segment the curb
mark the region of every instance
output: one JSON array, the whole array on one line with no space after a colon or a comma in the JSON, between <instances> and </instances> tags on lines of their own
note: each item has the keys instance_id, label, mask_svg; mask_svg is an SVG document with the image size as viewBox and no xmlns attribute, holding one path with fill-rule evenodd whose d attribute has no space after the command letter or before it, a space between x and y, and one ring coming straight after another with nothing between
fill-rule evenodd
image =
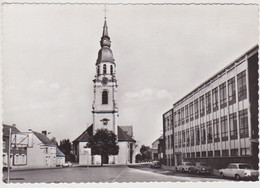
<instances>
[{"instance_id":1,"label":"curb","mask_svg":"<svg viewBox=\"0 0 260 188\"><path fill-rule=\"evenodd\" d=\"M57 169L61 169L65 167L58 167L46 168L42 167L44 168L24 168L10 169L10 172L18 171L22 171L37 170L44 170Z\"/></svg>"}]
</instances>

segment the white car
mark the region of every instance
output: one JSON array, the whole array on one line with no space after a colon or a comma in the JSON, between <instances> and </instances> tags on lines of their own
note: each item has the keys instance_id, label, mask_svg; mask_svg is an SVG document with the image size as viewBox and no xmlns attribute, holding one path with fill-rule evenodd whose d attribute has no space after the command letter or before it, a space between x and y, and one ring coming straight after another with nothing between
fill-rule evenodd
<instances>
[{"instance_id":1,"label":"white car","mask_svg":"<svg viewBox=\"0 0 260 188\"><path fill-rule=\"evenodd\" d=\"M222 178L227 177L235 178L236 180L245 179L257 179L259 175L259 171L258 170L254 170L251 165L250 165L246 163L230 163L227 168L219 170L219 173Z\"/></svg>"},{"instance_id":2,"label":"white car","mask_svg":"<svg viewBox=\"0 0 260 188\"><path fill-rule=\"evenodd\" d=\"M72 163L68 161L69 162L66 162L61 166L66 167L72 167Z\"/></svg>"},{"instance_id":3,"label":"white car","mask_svg":"<svg viewBox=\"0 0 260 188\"><path fill-rule=\"evenodd\" d=\"M191 170L195 167L189 162L182 162L182 164L177 166L176 169L176 171L187 172L191 172Z\"/></svg>"}]
</instances>

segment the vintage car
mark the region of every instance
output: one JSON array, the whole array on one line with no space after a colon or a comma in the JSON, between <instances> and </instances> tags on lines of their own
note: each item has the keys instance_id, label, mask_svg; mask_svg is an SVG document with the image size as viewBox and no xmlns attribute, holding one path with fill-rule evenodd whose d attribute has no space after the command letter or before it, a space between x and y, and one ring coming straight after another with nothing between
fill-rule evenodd
<instances>
[{"instance_id":1,"label":"vintage car","mask_svg":"<svg viewBox=\"0 0 260 188\"><path fill-rule=\"evenodd\" d=\"M235 180L248 179L257 179L259 175L259 171L258 170L254 170L251 165L250 165L246 163L230 163L227 168L219 170L219 174L222 178L227 177L231 177L237 179Z\"/></svg>"},{"instance_id":2,"label":"vintage car","mask_svg":"<svg viewBox=\"0 0 260 188\"><path fill-rule=\"evenodd\" d=\"M194 167L190 168L190 171L188 172L191 172L199 174L211 174L213 170L213 168L206 163L204 162L196 162Z\"/></svg>"},{"instance_id":3,"label":"vintage car","mask_svg":"<svg viewBox=\"0 0 260 188\"><path fill-rule=\"evenodd\" d=\"M8 166L6 162L3 162L3 171L7 171L8 170Z\"/></svg>"},{"instance_id":4,"label":"vintage car","mask_svg":"<svg viewBox=\"0 0 260 188\"><path fill-rule=\"evenodd\" d=\"M72 167L72 163L68 161L66 162L61 166L66 167Z\"/></svg>"},{"instance_id":5,"label":"vintage car","mask_svg":"<svg viewBox=\"0 0 260 188\"><path fill-rule=\"evenodd\" d=\"M176 171L187 172L191 172L191 168L192 169L195 167L189 162L182 162L180 166L179 164L176 168Z\"/></svg>"},{"instance_id":6,"label":"vintage car","mask_svg":"<svg viewBox=\"0 0 260 188\"><path fill-rule=\"evenodd\" d=\"M153 161L150 166L152 168L161 168L161 163L158 161Z\"/></svg>"}]
</instances>

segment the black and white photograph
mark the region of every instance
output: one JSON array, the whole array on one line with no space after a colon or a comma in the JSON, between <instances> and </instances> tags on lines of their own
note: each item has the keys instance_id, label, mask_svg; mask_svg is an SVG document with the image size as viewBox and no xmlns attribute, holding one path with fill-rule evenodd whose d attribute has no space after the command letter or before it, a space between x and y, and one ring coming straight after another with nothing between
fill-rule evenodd
<instances>
[{"instance_id":1,"label":"black and white photograph","mask_svg":"<svg viewBox=\"0 0 260 188\"><path fill-rule=\"evenodd\" d=\"M238 182L251 184L259 182L259 122L258 83L259 4L253 1L248 3L223 2L219 3L169 1L161 2L88 2L71 0L66 2L52 0L34 1L3 1L1 3L1 61L2 175L1 185L28 183L80 183L189 182L225 183Z\"/></svg>"}]
</instances>

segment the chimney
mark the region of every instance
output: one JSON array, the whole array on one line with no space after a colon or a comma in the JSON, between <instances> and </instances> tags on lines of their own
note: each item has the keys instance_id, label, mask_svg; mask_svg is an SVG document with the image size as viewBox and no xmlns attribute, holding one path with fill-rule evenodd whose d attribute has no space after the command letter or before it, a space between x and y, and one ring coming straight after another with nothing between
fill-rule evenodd
<instances>
[{"instance_id":1,"label":"chimney","mask_svg":"<svg viewBox=\"0 0 260 188\"><path fill-rule=\"evenodd\" d=\"M28 131L32 131L32 129L28 129Z\"/></svg>"},{"instance_id":2,"label":"chimney","mask_svg":"<svg viewBox=\"0 0 260 188\"><path fill-rule=\"evenodd\" d=\"M12 124L13 127L16 127L16 124Z\"/></svg>"},{"instance_id":3,"label":"chimney","mask_svg":"<svg viewBox=\"0 0 260 188\"><path fill-rule=\"evenodd\" d=\"M41 132L43 133L41 134L47 135L47 131L45 130Z\"/></svg>"}]
</instances>

